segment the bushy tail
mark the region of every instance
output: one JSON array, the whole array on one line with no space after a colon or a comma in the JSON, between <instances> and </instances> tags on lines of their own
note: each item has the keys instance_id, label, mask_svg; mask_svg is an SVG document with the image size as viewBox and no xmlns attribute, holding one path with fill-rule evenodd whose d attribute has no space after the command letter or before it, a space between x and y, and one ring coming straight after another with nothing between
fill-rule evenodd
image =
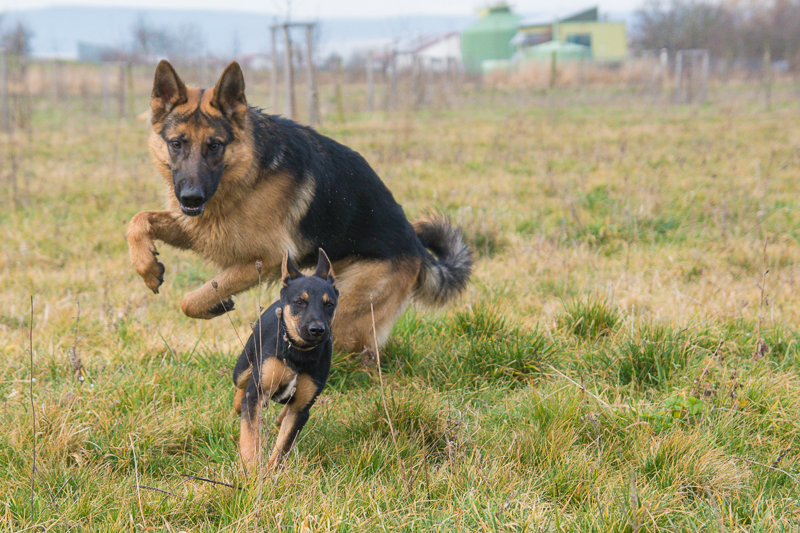
<instances>
[{"instance_id":1,"label":"bushy tail","mask_svg":"<svg viewBox=\"0 0 800 533\"><path fill-rule=\"evenodd\" d=\"M423 263L414 293L414 299L426 305L441 306L459 295L467 285L472 267L472 254L460 230L453 226L448 217L435 214L414 222L413 226L420 243L434 254L423 251Z\"/></svg>"}]
</instances>

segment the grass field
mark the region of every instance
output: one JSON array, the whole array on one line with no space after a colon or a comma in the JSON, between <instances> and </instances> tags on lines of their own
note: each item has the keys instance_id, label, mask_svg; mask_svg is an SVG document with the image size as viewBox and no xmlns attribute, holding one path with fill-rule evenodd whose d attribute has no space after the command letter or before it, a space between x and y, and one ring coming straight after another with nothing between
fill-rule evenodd
<instances>
[{"instance_id":1,"label":"grass field","mask_svg":"<svg viewBox=\"0 0 800 533\"><path fill-rule=\"evenodd\" d=\"M377 371L339 354L327 389L281 471L245 477L236 452L239 425L231 406L230 373L258 309L276 297L271 286L237 297L237 311L209 322L187 319L178 308L180 297L214 275L211 268L192 255L160 247L167 273L160 295L151 294L129 265L124 233L135 212L161 207L163 190L146 154L146 125L99 119L79 101L36 101L31 130L3 138L0 225L0 530L105 531L748 531L797 531L800 523L800 248L800 103L797 86L775 86L772 111L766 112L755 87L741 86L712 90L712 103L700 107L670 106L624 89L571 90L553 94L483 89L438 110L349 116L344 124L327 121L320 130L364 154L413 218L431 209L445 212L461 225L477 256L473 280L463 300L441 312L411 309L400 319L382 356L383 389ZM80 359L84 380L77 380L70 359ZM265 106L269 99L254 92L250 103ZM265 440L271 444L277 431L266 423Z\"/></svg>"}]
</instances>

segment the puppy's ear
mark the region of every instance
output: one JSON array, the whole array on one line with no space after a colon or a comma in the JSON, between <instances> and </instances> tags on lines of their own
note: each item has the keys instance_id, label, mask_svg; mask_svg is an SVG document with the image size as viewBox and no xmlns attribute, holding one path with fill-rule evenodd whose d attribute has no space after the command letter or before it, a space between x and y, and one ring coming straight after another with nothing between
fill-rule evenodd
<instances>
[{"instance_id":1,"label":"puppy's ear","mask_svg":"<svg viewBox=\"0 0 800 533\"><path fill-rule=\"evenodd\" d=\"M165 60L161 60L156 69L153 88L151 94L151 100L152 120L154 124L161 120L165 114L169 113L173 108L188 101L187 90L185 85L169 62Z\"/></svg>"},{"instance_id":2,"label":"puppy's ear","mask_svg":"<svg viewBox=\"0 0 800 533\"><path fill-rule=\"evenodd\" d=\"M290 281L291 281L303 276L301 272L297 269L289 257L289 250L286 251L283 257L281 271L281 276L284 285L288 285Z\"/></svg>"},{"instance_id":3,"label":"puppy's ear","mask_svg":"<svg viewBox=\"0 0 800 533\"><path fill-rule=\"evenodd\" d=\"M231 119L240 120L247 113L247 104L244 91L245 87L244 77L241 68L237 62L233 61L226 68L214 88L214 95L211 101L211 105L216 108L226 116Z\"/></svg>"},{"instance_id":4,"label":"puppy's ear","mask_svg":"<svg viewBox=\"0 0 800 533\"><path fill-rule=\"evenodd\" d=\"M315 275L334 284L334 275L331 263L328 257L322 248L319 249L318 263Z\"/></svg>"}]
</instances>

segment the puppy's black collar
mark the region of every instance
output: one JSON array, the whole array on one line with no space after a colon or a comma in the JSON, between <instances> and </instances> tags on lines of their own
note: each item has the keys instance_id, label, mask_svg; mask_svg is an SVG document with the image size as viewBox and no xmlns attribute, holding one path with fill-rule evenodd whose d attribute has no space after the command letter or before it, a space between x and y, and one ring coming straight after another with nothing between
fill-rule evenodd
<instances>
[{"instance_id":1,"label":"puppy's black collar","mask_svg":"<svg viewBox=\"0 0 800 533\"><path fill-rule=\"evenodd\" d=\"M282 336L285 343L286 342L289 348L291 348L303 351L308 351L312 350L318 346L316 345L307 348L303 348L299 346L292 344L291 340L290 340L285 332L284 332Z\"/></svg>"}]
</instances>

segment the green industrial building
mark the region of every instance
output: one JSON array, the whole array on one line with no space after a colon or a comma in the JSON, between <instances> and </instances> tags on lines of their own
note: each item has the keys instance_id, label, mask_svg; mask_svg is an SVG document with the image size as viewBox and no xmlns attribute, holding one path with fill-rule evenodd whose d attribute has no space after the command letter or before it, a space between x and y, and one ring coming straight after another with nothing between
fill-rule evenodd
<instances>
[{"instance_id":1,"label":"green industrial building","mask_svg":"<svg viewBox=\"0 0 800 533\"><path fill-rule=\"evenodd\" d=\"M620 63L627 57L628 51L625 24L621 22L607 22L599 20L597 7L596 7L554 22L546 22L524 21L519 24L518 31L511 40L512 45L522 57L536 57L544 42L567 43L586 47L589 59L597 62L610 63Z\"/></svg>"},{"instance_id":2,"label":"green industrial building","mask_svg":"<svg viewBox=\"0 0 800 533\"><path fill-rule=\"evenodd\" d=\"M461 35L461 44L463 65L465 70L470 73L480 73L482 62L488 60L509 60L515 51L510 41L517 33L521 17L512 13L508 5L502 4L481 11L479 20L464 30Z\"/></svg>"}]
</instances>

